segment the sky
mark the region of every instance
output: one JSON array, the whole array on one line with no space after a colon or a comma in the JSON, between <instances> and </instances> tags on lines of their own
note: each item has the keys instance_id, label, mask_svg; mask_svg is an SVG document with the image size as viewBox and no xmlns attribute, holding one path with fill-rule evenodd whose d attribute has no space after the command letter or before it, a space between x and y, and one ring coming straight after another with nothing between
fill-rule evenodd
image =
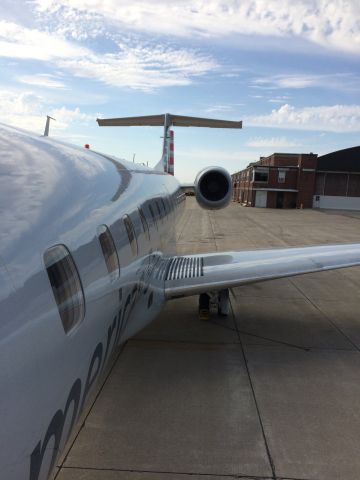
<instances>
[{"instance_id":1,"label":"sky","mask_svg":"<svg viewBox=\"0 0 360 480\"><path fill-rule=\"evenodd\" d=\"M313 153L322 154L360 144L360 0L172 0L0 0L0 121L42 134L47 113L56 119L51 126L50 135L79 145L90 144L91 148L129 160L154 166L161 157L162 127L97 127L96 118L159 114L166 113L243 121L243 130L223 130L175 127L175 175L183 182L192 182L199 170L209 165L221 165L232 173L242 169L250 163L275 152Z\"/></svg>"}]
</instances>

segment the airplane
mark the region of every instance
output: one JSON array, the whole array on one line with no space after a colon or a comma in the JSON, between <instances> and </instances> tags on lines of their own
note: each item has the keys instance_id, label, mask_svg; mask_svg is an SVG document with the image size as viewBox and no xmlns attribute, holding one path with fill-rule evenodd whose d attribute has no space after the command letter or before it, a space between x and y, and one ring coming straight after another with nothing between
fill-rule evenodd
<instances>
[{"instance_id":1,"label":"airplane","mask_svg":"<svg viewBox=\"0 0 360 480\"><path fill-rule=\"evenodd\" d=\"M0 419L0 460L1 478L8 480L45 480L51 475L72 431L84 412L99 380L104 377L120 346L154 319L168 300L199 294L201 311L208 311L208 299L216 300L220 314L226 315L229 310L229 288L277 278L360 265L360 244L334 245L181 255L176 255L175 226L184 209L185 196L173 174L173 126L224 128L241 128L243 123L166 114L162 115L97 120L100 126L164 125L163 155L159 163L151 168L43 136L36 135L10 126L0 125L0 194L2 199L0 211L1 228L0 257ZM194 183L196 201L205 209L223 209L231 200L231 177L223 167L209 167L199 172Z\"/></svg>"}]
</instances>

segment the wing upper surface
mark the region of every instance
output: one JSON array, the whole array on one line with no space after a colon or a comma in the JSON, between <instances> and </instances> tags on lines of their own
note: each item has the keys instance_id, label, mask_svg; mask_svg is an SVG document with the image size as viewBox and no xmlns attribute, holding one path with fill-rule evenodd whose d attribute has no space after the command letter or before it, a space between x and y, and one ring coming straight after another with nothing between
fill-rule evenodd
<instances>
[{"instance_id":1,"label":"wing upper surface","mask_svg":"<svg viewBox=\"0 0 360 480\"><path fill-rule=\"evenodd\" d=\"M345 245L333 245L287 248L233 252L219 252L210 254L173 257L168 265L165 277L165 295L167 299L175 298L181 296L187 296L239 286L246 284L279 278L360 265L360 244L347 244Z\"/></svg>"}]
</instances>

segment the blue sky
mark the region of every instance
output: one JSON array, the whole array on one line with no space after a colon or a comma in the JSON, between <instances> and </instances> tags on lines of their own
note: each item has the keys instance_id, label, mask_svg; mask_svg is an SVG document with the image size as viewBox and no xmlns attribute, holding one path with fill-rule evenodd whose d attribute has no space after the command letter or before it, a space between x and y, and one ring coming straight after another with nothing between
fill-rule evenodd
<instances>
[{"instance_id":1,"label":"blue sky","mask_svg":"<svg viewBox=\"0 0 360 480\"><path fill-rule=\"evenodd\" d=\"M99 116L104 117L173 113L244 121L244 130L224 130L175 128L175 173L181 181L192 181L199 170L207 165L222 165L231 172L242 169L250 162L274 152L312 152L320 154L360 144L360 2L356 0L216 0L156 0L106 0L2 0L0 7L0 121L42 133L46 114L54 116L51 135L79 144L90 143L92 148L131 160L135 152L137 161L154 165L160 157L162 129L157 127L99 128L94 120Z\"/></svg>"}]
</instances>

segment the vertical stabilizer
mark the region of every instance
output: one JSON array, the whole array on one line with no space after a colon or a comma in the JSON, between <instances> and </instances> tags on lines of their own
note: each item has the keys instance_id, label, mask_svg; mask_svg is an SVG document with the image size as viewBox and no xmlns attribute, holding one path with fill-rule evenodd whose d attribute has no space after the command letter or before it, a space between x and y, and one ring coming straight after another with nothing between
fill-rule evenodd
<instances>
[{"instance_id":1,"label":"vertical stabilizer","mask_svg":"<svg viewBox=\"0 0 360 480\"><path fill-rule=\"evenodd\" d=\"M168 172L169 174L174 176L174 132L173 130L169 130L169 146L168 165Z\"/></svg>"},{"instance_id":2,"label":"vertical stabilizer","mask_svg":"<svg viewBox=\"0 0 360 480\"><path fill-rule=\"evenodd\" d=\"M162 158L160 162L160 167L167 173L174 176L174 131L169 129L169 127L164 129L164 134L163 153ZM154 169L159 169L157 165Z\"/></svg>"}]
</instances>

